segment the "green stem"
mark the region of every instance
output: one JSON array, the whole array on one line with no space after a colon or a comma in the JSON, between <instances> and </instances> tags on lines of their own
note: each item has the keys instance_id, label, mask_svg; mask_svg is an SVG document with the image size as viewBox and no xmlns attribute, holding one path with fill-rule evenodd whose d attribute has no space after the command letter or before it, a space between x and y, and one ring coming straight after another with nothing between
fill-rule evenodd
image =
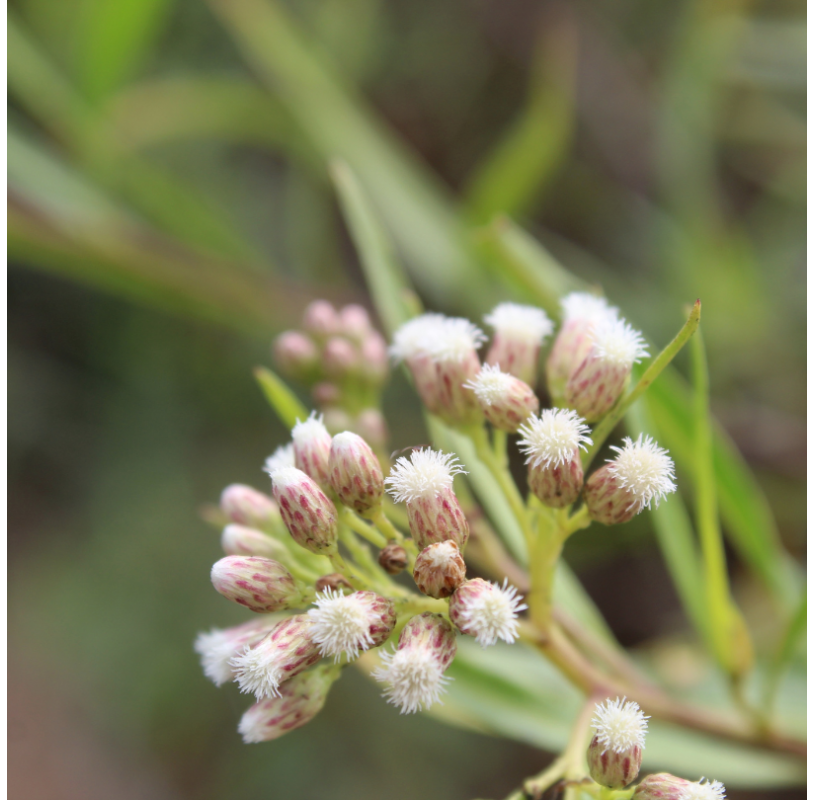
<instances>
[{"instance_id":1,"label":"green stem","mask_svg":"<svg viewBox=\"0 0 815 800\"><path fill-rule=\"evenodd\" d=\"M375 546L379 548L385 547L387 543L387 539L380 533L355 514L351 509L342 507L340 509L340 520L361 537Z\"/></svg>"},{"instance_id":2,"label":"green stem","mask_svg":"<svg viewBox=\"0 0 815 800\"><path fill-rule=\"evenodd\" d=\"M628 409L651 385L687 342L698 327L701 313L701 300L696 300L684 325L676 336L659 354L651 363L634 388L619 400L603 419L597 424L592 433L593 442L583 457L583 467L585 471L604 442Z\"/></svg>"},{"instance_id":3,"label":"green stem","mask_svg":"<svg viewBox=\"0 0 815 800\"><path fill-rule=\"evenodd\" d=\"M507 441L508 437L506 432L498 429L493 429L492 438L493 449L496 460L503 469L507 469L508 465L507 446Z\"/></svg>"},{"instance_id":4,"label":"green stem","mask_svg":"<svg viewBox=\"0 0 815 800\"><path fill-rule=\"evenodd\" d=\"M394 540L401 543L405 539L403 535L388 518L384 512L381 504L368 512L367 516L382 535L387 543L388 540Z\"/></svg>"},{"instance_id":5,"label":"green stem","mask_svg":"<svg viewBox=\"0 0 815 800\"><path fill-rule=\"evenodd\" d=\"M328 557L335 571L338 572L348 579L354 589L359 590L366 590L368 582L365 577L360 574L356 569L352 567L343 559L338 552Z\"/></svg>"}]
</instances>

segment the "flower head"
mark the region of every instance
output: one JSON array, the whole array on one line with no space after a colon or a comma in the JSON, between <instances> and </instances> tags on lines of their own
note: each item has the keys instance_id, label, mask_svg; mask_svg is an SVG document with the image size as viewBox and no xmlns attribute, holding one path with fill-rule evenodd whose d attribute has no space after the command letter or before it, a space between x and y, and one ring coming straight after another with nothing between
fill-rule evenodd
<instances>
[{"instance_id":1,"label":"flower head","mask_svg":"<svg viewBox=\"0 0 815 800\"><path fill-rule=\"evenodd\" d=\"M573 457L578 448L586 449L585 445L593 442L587 435L591 431L584 421L574 410L556 409L545 409L540 416L529 419L519 430L521 437L519 447L526 456L526 463L534 467L567 464Z\"/></svg>"},{"instance_id":2,"label":"flower head","mask_svg":"<svg viewBox=\"0 0 815 800\"><path fill-rule=\"evenodd\" d=\"M234 679L234 670L229 662L247 647L259 641L266 636L276 622L272 617L261 617L235 627L224 629L213 629L198 634L193 647L201 658L201 664L205 675L218 686Z\"/></svg>"},{"instance_id":3,"label":"flower head","mask_svg":"<svg viewBox=\"0 0 815 800\"><path fill-rule=\"evenodd\" d=\"M698 782L689 781L667 773L658 773L646 776L637 787L633 795L633 800L725 800L725 787L719 782L702 779Z\"/></svg>"},{"instance_id":4,"label":"flower head","mask_svg":"<svg viewBox=\"0 0 815 800\"><path fill-rule=\"evenodd\" d=\"M344 653L348 660L358 657L359 652L380 644L388 638L396 620L393 602L370 591L361 591L346 595L329 588L316 597L315 608L309 609L308 614L313 623L310 636L319 645L322 656L333 656L336 663Z\"/></svg>"},{"instance_id":5,"label":"flower head","mask_svg":"<svg viewBox=\"0 0 815 800\"><path fill-rule=\"evenodd\" d=\"M377 458L368 443L356 433L347 431L336 434L332 439L329 458L329 478L331 487L345 505L360 513L366 512L380 504L384 489L383 475Z\"/></svg>"},{"instance_id":6,"label":"flower head","mask_svg":"<svg viewBox=\"0 0 815 800\"><path fill-rule=\"evenodd\" d=\"M278 447L265 461L263 469L271 478L277 470L287 467L295 467L294 446L292 442Z\"/></svg>"},{"instance_id":7,"label":"flower head","mask_svg":"<svg viewBox=\"0 0 815 800\"><path fill-rule=\"evenodd\" d=\"M609 305L605 298L588 293L574 292L562 298L561 305L564 322L571 320L588 320L595 321L616 317L619 313L617 308Z\"/></svg>"},{"instance_id":8,"label":"flower head","mask_svg":"<svg viewBox=\"0 0 815 800\"><path fill-rule=\"evenodd\" d=\"M648 349L641 334L637 331L625 320L613 317L606 317L595 325L590 335L592 346L590 357L615 366L619 366L629 369L632 365L648 355Z\"/></svg>"},{"instance_id":9,"label":"flower head","mask_svg":"<svg viewBox=\"0 0 815 800\"><path fill-rule=\"evenodd\" d=\"M676 491L674 468L674 464L667 451L659 447L652 437L640 435L635 442L630 437L623 438L624 446L610 448L618 453L617 457L609 462L608 468L619 484L627 490L638 513L646 507L650 508L652 500L656 506L666 494Z\"/></svg>"},{"instance_id":10,"label":"flower head","mask_svg":"<svg viewBox=\"0 0 815 800\"><path fill-rule=\"evenodd\" d=\"M506 335L516 340L523 340L539 346L547 336L551 334L554 326L552 322L541 308L509 302L504 302L495 307L491 312L484 317L484 321L498 333Z\"/></svg>"},{"instance_id":11,"label":"flower head","mask_svg":"<svg viewBox=\"0 0 815 800\"><path fill-rule=\"evenodd\" d=\"M623 753L634 747L644 748L648 717L642 712L638 704L632 701L626 702L626 698L607 699L603 704L597 705L591 724L595 732L595 737L603 748L618 753Z\"/></svg>"},{"instance_id":12,"label":"flower head","mask_svg":"<svg viewBox=\"0 0 815 800\"><path fill-rule=\"evenodd\" d=\"M502 586L477 578L459 585L450 602L450 618L462 632L473 636L482 647L493 645L500 639L511 644L517 638L518 614L527 607L517 593L517 589L508 584L506 577Z\"/></svg>"},{"instance_id":13,"label":"flower head","mask_svg":"<svg viewBox=\"0 0 815 800\"><path fill-rule=\"evenodd\" d=\"M461 555L458 545L452 539L427 545L418 555L415 562L413 576L417 586L424 594L436 598L449 597L465 579L466 573L466 565Z\"/></svg>"},{"instance_id":14,"label":"flower head","mask_svg":"<svg viewBox=\"0 0 815 800\"><path fill-rule=\"evenodd\" d=\"M256 613L268 613L285 609L297 604L301 598L301 594L294 579L285 566L272 559L256 556L228 555L215 563L211 570L211 580L216 590L225 597Z\"/></svg>"},{"instance_id":15,"label":"flower head","mask_svg":"<svg viewBox=\"0 0 815 800\"><path fill-rule=\"evenodd\" d=\"M220 498L220 507L222 511L232 522L251 527L269 525L274 523L279 517L279 511L273 499L249 486L238 484L231 484L224 489Z\"/></svg>"},{"instance_id":16,"label":"flower head","mask_svg":"<svg viewBox=\"0 0 815 800\"><path fill-rule=\"evenodd\" d=\"M307 474L314 480L326 491L330 491L329 474L329 458L332 438L324 423L322 415L312 411L308 418L304 421L297 420L292 432L295 466Z\"/></svg>"},{"instance_id":17,"label":"flower head","mask_svg":"<svg viewBox=\"0 0 815 800\"><path fill-rule=\"evenodd\" d=\"M441 328L445 317L440 314L429 313L421 315L410 320L399 328L394 334L393 343L389 349L392 358L397 362L408 361L417 356L426 354L428 347L428 342L434 338L435 332Z\"/></svg>"},{"instance_id":18,"label":"flower head","mask_svg":"<svg viewBox=\"0 0 815 800\"><path fill-rule=\"evenodd\" d=\"M511 374L503 372L498 365L485 364L474 378L464 385L473 390L482 405L490 406L503 400L518 381Z\"/></svg>"},{"instance_id":19,"label":"flower head","mask_svg":"<svg viewBox=\"0 0 815 800\"><path fill-rule=\"evenodd\" d=\"M434 362L456 362L463 361L482 345L486 338L485 334L476 326L465 318L458 318L442 317L441 321L434 328L432 337L428 336L425 345L425 350Z\"/></svg>"},{"instance_id":20,"label":"flower head","mask_svg":"<svg viewBox=\"0 0 815 800\"><path fill-rule=\"evenodd\" d=\"M703 778L698 782L692 782L684 788L681 796L683 800L725 800L725 787L720 781L709 781Z\"/></svg>"},{"instance_id":21,"label":"flower head","mask_svg":"<svg viewBox=\"0 0 815 800\"><path fill-rule=\"evenodd\" d=\"M338 531L337 526L337 513L334 504L323 492L315 481L304 472L294 466L276 469L272 477L273 495L279 506L283 520L293 539L301 546L317 554L330 555L336 552Z\"/></svg>"},{"instance_id":22,"label":"flower head","mask_svg":"<svg viewBox=\"0 0 815 800\"><path fill-rule=\"evenodd\" d=\"M455 454L447 454L427 448L412 451L410 458L403 456L398 458L385 482L389 492L397 502L412 502L418 499L431 498L452 487L454 474L466 474L466 470L458 462Z\"/></svg>"}]
</instances>

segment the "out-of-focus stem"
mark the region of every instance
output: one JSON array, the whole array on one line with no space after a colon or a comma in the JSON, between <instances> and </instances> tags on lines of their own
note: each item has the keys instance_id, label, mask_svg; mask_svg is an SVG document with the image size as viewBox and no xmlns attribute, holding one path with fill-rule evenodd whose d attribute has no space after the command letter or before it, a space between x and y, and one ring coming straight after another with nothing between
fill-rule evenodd
<instances>
[{"instance_id":1,"label":"out-of-focus stem","mask_svg":"<svg viewBox=\"0 0 815 800\"><path fill-rule=\"evenodd\" d=\"M387 544L387 540L383 535L357 516L354 512L347 508L340 508L340 517L342 521L357 534L375 546L381 548Z\"/></svg>"}]
</instances>

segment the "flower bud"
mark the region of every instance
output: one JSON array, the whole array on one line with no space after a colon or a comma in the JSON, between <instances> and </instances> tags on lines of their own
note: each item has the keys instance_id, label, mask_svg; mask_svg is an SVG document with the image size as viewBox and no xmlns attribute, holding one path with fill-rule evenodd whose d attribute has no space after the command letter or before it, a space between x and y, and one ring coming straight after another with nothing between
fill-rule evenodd
<instances>
[{"instance_id":1,"label":"flower bud","mask_svg":"<svg viewBox=\"0 0 815 800\"><path fill-rule=\"evenodd\" d=\"M362 341L361 347L362 371L366 378L374 385L381 385L388 376L388 352L387 345L383 337L376 331L371 330Z\"/></svg>"},{"instance_id":2,"label":"flower bud","mask_svg":"<svg viewBox=\"0 0 815 800\"><path fill-rule=\"evenodd\" d=\"M652 500L656 506L667 494L675 491L673 462L665 449L659 447L651 437L640 435L636 443L626 436L623 448L612 447L618 454L616 458L610 461L591 475L585 484L584 497L591 518L606 525L628 522L646 507L650 508Z\"/></svg>"},{"instance_id":3,"label":"flower bud","mask_svg":"<svg viewBox=\"0 0 815 800\"><path fill-rule=\"evenodd\" d=\"M337 551L338 524L336 510L334 505L311 478L299 469L290 467L277 470L272 475L273 495L279 506L283 520L293 539L301 546L313 553L320 555L334 555Z\"/></svg>"},{"instance_id":4,"label":"flower bud","mask_svg":"<svg viewBox=\"0 0 815 800\"><path fill-rule=\"evenodd\" d=\"M718 781L708 781L703 778L698 782L693 782L665 773L647 775L635 789L632 800L725 800L725 787Z\"/></svg>"},{"instance_id":5,"label":"flower bud","mask_svg":"<svg viewBox=\"0 0 815 800\"><path fill-rule=\"evenodd\" d=\"M266 698L248 709L243 715L237 728L246 744L274 740L288 732L306 724L322 710L332 684L338 677L337 670L329 665L323 665L297 675L280 686L278 696Z\"/></svg>"},{"instance_id":6,"label":"flower bud","mask_svg":"<svg viewBox=\"0 0 815 800\"><path fill-rule=\"evenodd\" d=\"M315 606L307 612L314 623L310 636L319 645L321 654L325 657L333 657L337 663L344 653L348 661L358 657L360 652L381 645L388 639L396 621L394 602L371 591L358 591L347 595L328 589L316 597Z\"/></svg>"},{"instance_id":7,"label":"flower bud","mask_svg":"<svg viewBox=\"0 0 815 800\"><path fill-rule=\"evenodd\" d=\"M634 364L648 353L641 335L622 319L609 319L596 324L590 334L592 346L587 355L569 376L564 391L565 402L590 422L597 421L610 410L625 387Z\"/></svg>"},{"instance_id":8,"label":"flower bud","mask_svg":"<svg viewBox=\"0 0 815 800\"><path fill-rule=\"evenodd\" d=\"M359 342L361 342L372 329L370 317L367 311L363 306L356 304L349 304L340 309L339 315L341 327L341 332L345 335Z\"/></svg>"},{"instance_id":9,"label":"flower bud","mask_svg":"<svg viewBox=\"0 0 815 800\"><path fill-rule=\"evenodd\" d=\"M266 636L278 621L274 618L265 616L253 619L241 625L225 629L213 629L208 632L199 634L193 647L200 656L204 674L218 686L234 679L234 670L230 663L231 659L243 652L245 648L254 644Z\"/></svg>"},{"instance_id":10,"label":"flower bud","mask_svg":"<svg viewBox=\"0 0 815 800\"><path fill-rule=\"evenodd\" d=\"M453 490L453 475L466 472L456 461L456 456L427 449L413 450L409 459L400 456L385 483L396 502L406 502L410 530L418 548L422 551L427 545L452 539L462 550L469 535L469 526Z\"/></svg>"},{"instance_id":11,"label":"flower bud","mask_svg":"<svg viewBox=\"0 0 815 800\"><path fill-rule=\"evenodd\" d=\"M398 574L404 570L408 564L407 552L403 546L394 541L390 541L379 553L378 562L381 567L389 574L393 575Z\"/></svg>"},{"instance_id":12,"label":"flower bud","mask_svg":"<svg viewBox=\"0 0 815 800\"><path fill-rule=\"evenodd\" d=\"M280 696L280 685L311 666L321 659L319 647L309 636L314 624L307 614L299 614L287 618L277 623L264 638L247 648L230 662L241 691L254 694L258 700L268 697Z\"/></svg>"},{"instance_id":13,"label":"flower bud","mask_svg":"<svg viewBox=\"0 0 815 800\"><path fill-rule=\"evenodd\" d=\"M265 461L263 469L270 477L276 470L286 467L295 467L293 443L278 447Z\"/></svg>"},{"instance_id":14,"label":"flower bud","mask_svg":"<svg viewBox=\"0 0 815 800\"><path fill-rule=\"evenodd\" d=\"M340 332L341 328L340 318L333 306L325 300L315 300L307 306L304 312L303 325L306 331L319 339L324 339Z\"/></svg>"},{"instance_id":15,"label":"flower bud","mask_svg":"<svg viewBox=\"0 0 815 800\"><path fill-rule=\"evenodd\" d=\"M533 494L545 505L556 508L561 508L571 505L578 497L583 484L583 471L579 448L591 443L588 426L574 411L561 409L545 409L539 417L530 418L518 431L522 435L518 446L527 457L529 487Z\"/></svg>"},{"instance_id":16,"label":"flower bud","mask_svg":"<svg viewBox=\"0 0 815 800\"><path fill-rule=\"evenodd\" d=\"M547 384L552 399L562 398L568 378L584 359L592 345L590 334L597 322L608 319L617 319L618 309L609 306L604 298L585 293L572 293L563 298L561 305L563 313L561 327L547 360L546 368Z\"/></svg>"},{"instance_id":17,"label":"flower bud","mask_svg":"<svg viewBox=\"0 0 815 800\"><path fill-rule=\"evenodd\" d=\"M415 388L422 402L431 413L441 414L439 385L436 372L436 366L429 352L428 342L442 325L445 318L438 314L425 314L411 320L400 327L395 333L390 352L396 362L404 361L412 376Z\"/></svg>"},{"instance_id":18,"label":"flower bud","mask_svg":"<svg viewBox=\"0 0 815 800\"><path fill-rule=\"evenodd\" d=\"M286 331L279 335L274 342L273 353L276 365L285 376L308 382L316 377L319 371L319 354L316 346L312 340L299 331Z\"/></svg>"},{"instance_id":19,"label":"flower bud","mask_svg":"<svg viewBox=\"0 0 815 800\"><path fill-rule=\"evenodd\" d=\"M266 527L275 523L280 517L277 506L271 497L248 486L240 484L233 484L226 487L221 494L220 507L223 513L233 522L250 527Z\"/></svg>"},{"instance_id":20,"label":"flower bud","mask_svg":"<svg viewBox=\"0 0 815 800\"><path fill-rule=\"evenodd\" d=\"M384 447L389 437L388 427L385 419L381 411L375 407L362 410L353 424L355 431L374 447Z\"/></svg>"},{"instance_id":21,"label":"flower bud","mask_svg":"<svg viewBox=\"0 0 815 800\"><path fill-rule=\"evenodd\" d=\"M461 632L475 637L477 642L483 647L496 644L499 639L511 644L518 638L518 614L527 607L517 595L517 590L505 580L503 586L477 578L463 582L456 590L450 600L449 614L452 621Z\"/></svg>"},{"instance_id":22,"label":"flower bud","mask_svg":"<svg viewBox=\"0 0 815 800\"><path fill-rule=\"evenodd\" d=\"M311 393L315 403L320 407L336 405L341 402L342 396L341 389L335 384L328 382L321 382L316 384L312 388Z\"/></svg>"},{"instance_id":23,"label":"flower bud","mask_svg":"<svg viewBox=\"0 0 815 800\"><path fill-rule=\"evenodd\" d=\"M221 559L212 566L211 579L216 590L225 597L257 613L268 613L285 609L297 604L302 598L293 577L283 565L271 559L252 556L247 557L231 555Z\"/></svg>"},{"instance_id":24,"label":"flower bud","mask_svg":"<svg viewBox=\"0 0 815 800\"><path fill-rule=\"evenodd\" d=\"M331 445L331 435L323 423L323 416L312 412L306 420L302 422L298 419L292 431L295 466L314 480L325 491L330 491L329 469L328 465Z\"/></svg>"},{"instance_id":25,"label":"flower bud","mask_svg":"<svg viewBox=\"0 0 815 800\"><path fill-rule=\"evenodd\" d=\"M347 431L335 435L331 441L329 464L329 478L331 487L344 504L361 514L381 504L384 488L384 479L378 460L370 447L364 439L355 433Z\"/></svg>"},{"instance_id":26,"label":"flower bud","mask_svg":"<svg viewBox=\"0 0 815 800\"><path fill-rule=\"evenodd\" d=\"M323 348L322 357L322 362L326 375L333 379L342 379L359 371L361 361L359 352L353 344L343 337L334 336L329 339Z\"/></svg>"},{"instance_id":27,"label":"flower bud","mask_svg":"<svg viewBox=\"0 0 815 800\"><path fill-rule=\"evenodd\" d=\"M487 421L499 430L514 433L527 418L537 413L539 406L538 398L527 384L496 366L484 365L474 379L464 385L473 390Z\"/></svg>"},{"instance_id":28,"label":"flower bud","mask_svg":"<svg viewBox=\"0 0 815 800\"><path fill-rule=\"evenodd\" d=\"M640 709L637 703L618 698L613 701L608 699L602 704L597 705L592 723L594 734L587 753L587 761L592 779L603 786L614 789L622 789L636 779L639 773L647 728L647 718Z\"/></svg>"},{"instance_id":29,"label":"flower bud","mask_svg":"<svg viewBox=\"0 0 815 800\"><path fill-rule=\"evenodd\" d=\"M431 544L422 550L416 559L413 576L417 586L424 594L434 598L440 598L449 597L466 578L466 565L455 542L451 540L442 542Z\"/></svg>"},{"instance_id":30,"label":"flower bud","mask_svg":"<svg viewBox=\"0 0 815 800\"><path fill-rule=\"evenodd\" d=\"M329 589L333 590L348 589L352 588L351 583L340 573L332 573L319 577L315 583L315 589L318 593Z\"/></svg>"},{"instance_id":31,"label":"flower bud","mask_svg":"<svg viewBox=\"0 0 815 800\"><path fill-rule=\"evenodd\" d=\"M243 556L257 556L272 559L282 560L286 558L288 552L283 544L259 531L240 525L233 525L225 526L221 538L221 545L226 555Z\"/></svg>"},{"instance_id":32,"label":"flower bud","mask_svg":"<svg viewBox=\"0 0 815 800\"><path fill-rule=\"evenodd\" d=\"M410 619L400 635L396 648L392 653L382 653L382 667L373 673L376 680L389 685L384 694L389 702L400 707L400 713L414 713L439 701L449 679L443 676L456 654L456 640L455 633L450 623L439 614L426 612Z\"/></svg>"},{"instance_id":33,"label":"flower bud","mask_svg":"<svg viewBox=\"0 0 815 800\"><path fill-rule=\"evenodd\" d=\"M494 365L504 372L512 375L530 386L535 386L537 380L539 355L541 346L546 337L550 335L553 329L553 323L540 308L512 303L501 303L483 319L492 327L495 333L485 360L487 364Z\"/></svg>"}]
</instances>

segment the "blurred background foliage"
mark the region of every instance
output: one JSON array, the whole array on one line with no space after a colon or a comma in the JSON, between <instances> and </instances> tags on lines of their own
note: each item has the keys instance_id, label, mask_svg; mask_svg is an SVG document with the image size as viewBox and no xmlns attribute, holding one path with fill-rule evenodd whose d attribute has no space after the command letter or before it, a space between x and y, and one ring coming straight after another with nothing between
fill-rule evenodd
<instances>
[{"instance_id":1,"label":"blurred background foliage","mask_svg":"<svg viewBox=\"0 0 815 800\"><path fill-rule=\"evenodd\" d=\"M208 571L219 550L216 536L196 515L230 481L265 487L262 460L285 436L250 376L275 333L294 325L311 297L368 302L361 268L337 204L327 163L341 157L355 172L427 307L477 319L500 297L529 298L534 279L514 262L499 216L508 214L546 247L536 257L554 259L583 281L600 286L655 343L665 343L680 325L683 304L703 297L713 412L756 474L778 527L767 517L774 564L750 563L749 551L729 552L733 589L758 642L771 652L797 595L795 560L804 560L805 390L805 5L797 0L608 0L447 0L116 0L13 0L8 4L10 741L12 790L19 798L169 797L461 798L504 795L547 758L527 746L396 714L357 673L342 681L318 720L272 745L243 747L234 731L244 700L231 690L217 692L202 676L190 644L197 630L240 620L209 586ZM567 548L568 559L623 644L639 649L680 686L709 669L692 637L647 518L618 531L592 529ZM399 374L384 398L396 449L425 440L418 403ZM803 706L803 653L793 646L780 706ZM664 402L681 402L683 387L665 375ZM658 536L680 522L654 518Z\"/></svg>"}]
</instances>

